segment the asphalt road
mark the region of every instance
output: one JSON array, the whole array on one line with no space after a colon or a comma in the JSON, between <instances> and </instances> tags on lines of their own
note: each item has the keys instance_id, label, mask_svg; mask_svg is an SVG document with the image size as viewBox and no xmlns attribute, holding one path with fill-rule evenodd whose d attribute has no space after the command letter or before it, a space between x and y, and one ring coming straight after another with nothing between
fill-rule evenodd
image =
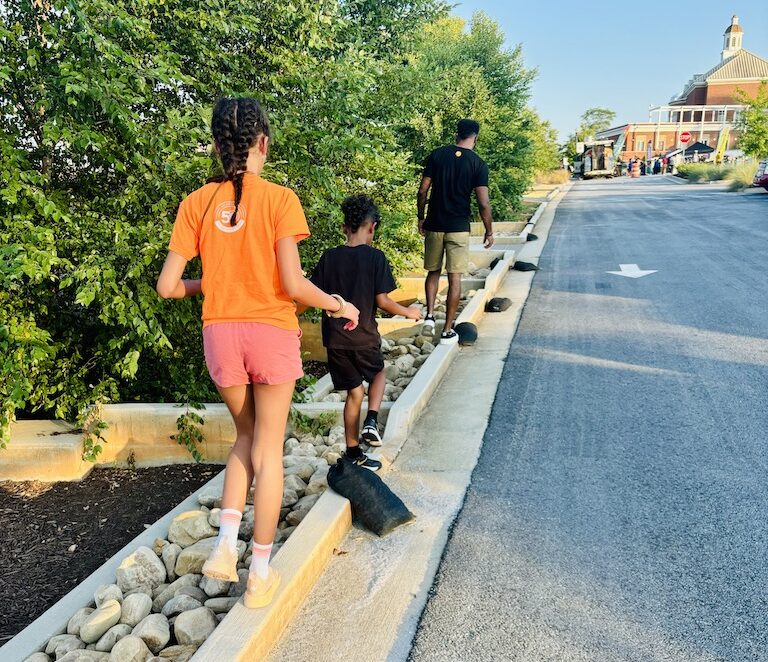
<instances>
[{"instance_id":1,"label":"asphalt road","mask_svg":"<svg viewBox=\"0 0 768 662\"><path fill-rule=\"evenodd\" d=\"M620 180L577 183L559 206L518 333L510 349L481 454L463 508L455 524L413 644L412 661L582 660L768 660L768 475L766 457L768 429L768 195L733 195L711 186L686 186L655 177L636 181ZM623 263L658 272L635 280L607 273Z\"/></svg>"}]
</instances>

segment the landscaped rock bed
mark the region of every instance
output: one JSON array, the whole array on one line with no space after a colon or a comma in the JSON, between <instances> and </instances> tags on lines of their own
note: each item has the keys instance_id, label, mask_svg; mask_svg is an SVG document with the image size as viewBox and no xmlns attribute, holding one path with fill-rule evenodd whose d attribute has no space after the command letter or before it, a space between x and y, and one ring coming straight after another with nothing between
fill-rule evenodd
<instances>
[{"instance_id":1,"label":"landscaped rock bed","mask_svg":"<svg viewBox=\"0 0 768 662\"><path fill-rule=\"evenodd\" d=\"M432 335L421 335L421 325L415 324L413 330L413 334L394 340L382 337L381 348L385 358L385 368L387 380L383 401L388 402L397 400L406 388L434 350L439 339ZM435 319L439 322L445 319L445 309L446 299L445 295L438 295L435 310ZM346 396L346 391L335 391L320 399L324 402L343 402ZM476 291L471 290L462 295L459 305L457 315L463 310ZM413 303L422 311L422 315L426 315L426 304L422 299ZM367 394L368 386L364 385Z\"/></svg>"},{"instance_id":2,"label":"landscaped rock bed","mask_svg":"<svg viewBox=\"0 0 768 662\"><path fill-rule=\"evenodd\" d=\"M52 637L44 650L28 658L28 662L49 662L56 659L71 662L89 662L93 661L130 662L146 660L184 662L190 658L244 593L247 581L254 516L251 491L240 528L238 546L238 582L224 582L201 576L202 567L215 542L220 519L220 493L202 491L198 496L199 508L179 514L171 523L166 538L156 539L152 547L140 547L120 563L113 584L102 585L95 593L91 604L78 610L69 620L66 633ZM326 488L329 465L335 463L345 449L343 428L337 425L324 435L307 432L289 436L284 443L285 484L279 525L274 540L273 555L277 552L300 524ZM62 575L68 574L65 565L59 568Z\"/></svg>"},{"instance_id":3,"label":"landscaped rock bed","mask_svg":"<svg viewBox=\"0 0 768 662\"><path fill-rule=\"evenodd\" d=\"M80 482L45 483L36 481L0 481L0 514L3 524L0 533L0 556L6 563L0 585L0 644L14 636L72 589L127 543L219 472L223 467L209 464L190 464L132 470L99 468L94 470Z\"/></svg>"},{"instance_id":4,"label":"landscaped rock bed","mask_svg":"<svg viewBox=\"0 0 768 662\"><path fill-rule=\"evenodd\" d=\"M491 274L491 269L486 267L479 267L473 263L469 262L467 273L472 278L486 278Z\"/></svg>"}]
</instances>

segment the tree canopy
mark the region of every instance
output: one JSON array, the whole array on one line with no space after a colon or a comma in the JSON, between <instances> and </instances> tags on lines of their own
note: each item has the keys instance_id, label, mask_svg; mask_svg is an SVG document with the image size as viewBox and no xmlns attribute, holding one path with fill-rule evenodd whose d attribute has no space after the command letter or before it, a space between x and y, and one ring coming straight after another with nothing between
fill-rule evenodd
<instances>
[{"instance_id":1,"label":"tree canopy","mask_svg":"<svg viewBox=\"0 0 768 662\"><path fill-rule=\"evenodd\" d=\"M581 116L579 125L573 134L570 135L562 148L563 154L572 161L577 154L576 149L577 142L583 141L590 137L595 137L597 133L606 129L610 128L616 115L614 111L604 107L593 107L586 110Z\"/></svg>"},{"instance_id":2,"label":"tree canopy","mask_svg":"<svg viewBox=\"0 0 768 662\"><path fill-rule=\"evenodd\" d=\"M768 82L763 81L758 90L757 94L753 97L739 90L739 101L747 107L741 113L736 127L740 134L738 141L738 147L743 150L745 154L759 158L768 156Z\"/></svg>"}]
</instances>

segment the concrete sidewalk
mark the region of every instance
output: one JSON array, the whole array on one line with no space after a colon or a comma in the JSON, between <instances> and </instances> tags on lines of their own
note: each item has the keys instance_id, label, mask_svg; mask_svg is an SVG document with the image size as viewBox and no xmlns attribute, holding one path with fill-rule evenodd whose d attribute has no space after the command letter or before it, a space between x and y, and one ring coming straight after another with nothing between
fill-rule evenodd
<instances>
[{"instance_id":1,"label":"concrete sidewalk","mask_svg":"<svg viewBox=\"0 0 768 662\"><path fill-rule=\"evenodd\" d=\"M480 338L474 347L462 349L385 480L417 516L416 522L380 539L356 527L346 538L269 659L274 660L352 661L367 660L405 660L409 654L411 641L434 578L451 525L461 507L480 449L501 374L534 274L510 271L498 295L510 298L515 304L505 313L485 315L479 326ZM523 246L519 260L538 262L559 198L548 205L534 231L540 239Z\"/></svg>"}]
</instances>

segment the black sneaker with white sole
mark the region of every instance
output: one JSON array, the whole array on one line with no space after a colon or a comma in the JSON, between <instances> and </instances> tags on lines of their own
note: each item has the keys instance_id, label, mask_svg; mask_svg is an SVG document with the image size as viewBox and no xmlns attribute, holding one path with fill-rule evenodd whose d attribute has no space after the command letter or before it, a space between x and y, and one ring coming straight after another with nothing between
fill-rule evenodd
<instances>
[{"instance_id":1,"label":"black sneaker with white sole","mask_svg":"<svg viewBox=\"0 0 768 662\"><path fill-rule=\"evenodd\" d=\"M382 445L382 440L376 425L368 423L364 425L361 435L361 439L370 446L374 447L378 447Z\"/></svg>"},{"instance_id":2,"label":"black sneaker with white sole","mask_svg":"<svg viewBox=\"0 0 768 662\"><path fill-rule=\"evenodd\" d=\"M424 319L422 326L422 333L426 334L427 333L431 334L434 333L436 322L434 315L427 315Z\"/></svg>"},{"instance_id":3,"label":"black sneaker with white sole","mask_svg":"<svg viewBox=\"0 0 768 662\"><path fill-rule=\"evenodd\" d=\"M379 471L382 467L382 463L369 457L366 454L362 453L357 457L351 457L347 455L347 459L357 465L375 472Z\"/></svg>"},{"instance_id":4,"label":"black sneaker with white sole","mask_svg":"<svg viewBox=\"0 0 768 662\"><path fill-rule=\"evenodd\" d=\"M455 330L451 329L450 330L442 332L440 338L440 345L450 345L457 344L459 340L459 335Z\"/></svg>"}]
</instances>

